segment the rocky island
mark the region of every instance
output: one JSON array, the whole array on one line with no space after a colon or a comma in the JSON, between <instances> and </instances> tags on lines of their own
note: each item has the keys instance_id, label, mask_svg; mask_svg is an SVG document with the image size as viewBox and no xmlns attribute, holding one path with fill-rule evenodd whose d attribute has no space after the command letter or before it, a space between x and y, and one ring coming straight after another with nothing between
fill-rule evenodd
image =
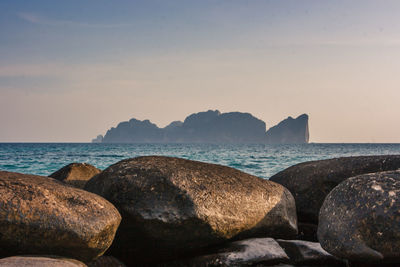
<instances>
[{"instance_id":1,"label":"rocky island","mask_svg":"<svg viewBox=\"0 0 400 267\"><path fill-rule=\"evenodd\" d=\"M113 127L107 131L104 137L101 134L91 141L97 143L255 143L278 144L300 144L309 142L308 115L304 114L296 118L289 117L277 125L272 127L267 132L265 122L255 117L249 113L236 112L222 113L217 110L213 111L209 111L192 114L185 118L184 122L178 121L174 121L164 128L160 128L155 124L146 119L142 121L135 119L119 123L117 127Z\"/></svg>"}]
</instances>

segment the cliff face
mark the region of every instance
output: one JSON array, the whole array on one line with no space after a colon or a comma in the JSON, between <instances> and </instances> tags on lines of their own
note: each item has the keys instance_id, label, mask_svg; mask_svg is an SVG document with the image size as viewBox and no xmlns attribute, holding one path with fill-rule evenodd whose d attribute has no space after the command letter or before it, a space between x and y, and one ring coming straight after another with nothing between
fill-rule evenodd
<instances>
[{"instance_id":1,"label":"cliff face","mask_svg":"<svg viewBox=\"0 0 400 267\"><path fill-rule=\"evenodd\" d=\"M159 142L162 140L163 134L162 130L148 120L140 121L132 118L129 122L120 122L116 128L114 127L107 131L107 132L103 139L103 143L144 143Z\"/></svg>"},{"instance_id":2,"label":"cliff face","mask_svg":"<svg viewBox=\"0 0 400 267\"><path fill-rule=\"evenodd\" d=\"M294 119L290 117L282 121L277 125L269 129L266 134L266 143L277 144L300 143L308 143L309 141L308 114L304 114Z\"/></svg>"},{"instance_id":3,"label":"cliff face","mask_svg":"<svg viewBox=\"0 0 400 267\"><path fill-rule=\"evenodd\" d=\"M127 122L122 122L115 128L108 130L102 141L105 143L308 143L308 115L303 115L296 119L289 118L271 129L266 133L266 123L247 113L235 112L225 113L221 113L217 110L213 111L209 111L196 113L189 116L183 122L179 121L175 121L164 128L159 128L148 120L141 121L133 119ZM306 129L307 135L301 129Z\"/></svg>"}]
</instances>

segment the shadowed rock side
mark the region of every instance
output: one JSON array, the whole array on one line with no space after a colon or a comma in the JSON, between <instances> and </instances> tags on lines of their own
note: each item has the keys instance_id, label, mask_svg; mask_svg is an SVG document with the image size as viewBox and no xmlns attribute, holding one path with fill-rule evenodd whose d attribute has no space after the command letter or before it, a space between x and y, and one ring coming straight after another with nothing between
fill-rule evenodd
<instances>
[{"instance_id":1,"label":"shadowed rock side","mask_svg":"<svg viewBox=\"0 0 400 267\"><path fill-rule=\"evenodd\" d=\"M248 113L235 112L225 113L221 113L217 110L214 111L210 110L206 112L201 112L188 116L183 122L177 121L173 122L164 128L159 128L148 120L141 121L133 119L127 122L122 122L115 128L108 130L104 138L96 138L93 142L116 143L308 143L308 116L304 114L296 119L289 118L277 126L272 128L266 133L266 123L260 120Z\"/></svg>"},{"instance_id":2,"label":"shadowed rock side","mask_svg":"<svg viewBox=\"0 0 400 267\"><path fill-rule=\"evenodd\" d=\"M287 189L277 184L228 167L169 157L150 156L124 160L112 165L87 183L85 189L105 197L116 206L122 215L123 219L110 252L127 264L132 264L133 259L144 262L170 259L205 248L234 238L255 237L294 237L297 232L295 206L293 198Z\"/></svg>"},{"instance_id":3,"label":"shadowed rock side","mask_svg":"<svg viewBox=\"0 0 400 267\"><path fill-rule=\"evenodd\" d=\"M54 178L65 183L73 186L79 188L83 188L88 180L97 174L101 172L101 170L89 164L85 163L72 163L67 165L55 172L48 176Z\"/></svg>"},{"instance_id":4,"label":"shadowed rock side","mask_svg":"<svg viewBox=\"0 0 400 267\"><path fill-rule=\"evenodd\" d=\"M319 215L318 237L323 248L332 254L350 261L370 263L376 261L396 262L400 265L400 171L385 172L361 175L349 179L343 182L330 192L323 204Z\"/></svg>"},{"instance_id":5,"label":"shadowed rock side","mask_svg":"<svg viewBox=\"0 0 400 267\"><path fill-rule=\"evenodd\" d=\"M386 155L384 156L369 156L347 157L301 163L288 168L271 177L270 180L278 183L288 188L296 200L297 214L299 222L318 223L318 216L320 208L325 198L330 191L341 182L350 177L361 174L400 169L400 155Z\"/></svg>"},{"instance_id":6,"label":"shadowed rock side","mask_svg":"<svg viewBox=\"0 0 400 267\"><path fill-rule=\"evenodd\" d=\"M0 259L0 266L5 267L85 267L88 266L79 261L73 259L69 259L60 257L42 256L14 256L11 257Z\"/></svg>"},{"instance_id":7,"label":"shadowed rock side","mask_svg":"<svg viewBox=\"0 0 400 267\"><path fill-rule=\"evenodd\" d=\"M88 264L88 267L126 267L126 265L119 260L114 257L110 256L102 256L93 261Z\"/></svg>"},{"instance_id":8,"label":"shadowed rock side","mask_svg":"<svg viewBox=\"0 0 400 267\"><path fill-rule=\"evenodd\" d=\"M60 182L51 178L39 176L0 171L0 257L25 254L26 255L35 254L58 255L77 259L88 262L101 255L111 244L121 219L120 215L114 206L100 196L78 189L64 185Z\"/></svg>"},{"instance_id":9,"label":"shadowed rock side","mask_svg":"<svg viewBox=\"0 0 400 267\"><path fill-rule=\"evenodd\" d=\"M292 143L296 144L307 143L309 142L309 135L308 118L308 114L304 114L294 119L289 117L281 122L277 125L269 129L266 133L266 142L272 144L288 144Z\"/></svg>"}]
</instances>

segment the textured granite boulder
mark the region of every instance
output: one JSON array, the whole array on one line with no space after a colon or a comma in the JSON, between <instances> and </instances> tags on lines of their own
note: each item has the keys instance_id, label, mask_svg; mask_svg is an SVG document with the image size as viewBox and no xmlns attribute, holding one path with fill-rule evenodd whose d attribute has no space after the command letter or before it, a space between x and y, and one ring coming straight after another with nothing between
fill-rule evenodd
<instances>
[{"instance_id":1,"label":"textured granite boulder","mask_svg":"<svg viewBox=\"0 0 400 267\"><path fill-rule=\"evenodd\" d=\"M287 189L276 183L256 177L228 167L176 158L156 156L150 156L124 160L112 165L87 183L85 189L105 197L118 208L123 218L112 247L112 254L129 265L131 258L153 261L167 259L232 239L256 237L292 237L296 235L297 229L294 199Z\"/></svg>"},{"instance_id":2,"label":"textured granite boulder","mask_svg":"<svg viewBox=\"0 0 400 267\"><path fill-rule=\"evenodd\" d=\"M278 183L288 188L296 200L297 214L299 222L318 223L318 216L320 208L326 196L334 187L347 178L362 174L384 171L395 170L400 169L400 155L389 155L387 156L369 156L347 157L301 163L288 168L271 177L270 180Z\"/></svg>"},{"instance_id":3,"label":"textured granite boulder","mask_svg":"<svg viewBox=\"0 0 400 267\"><path fill-rule=\"evenodd\" d=\"M348 179L340 184L330 192L323 204L320 213L318 231L318 238L323 248L330 253L338 257L357 262L372 262L376 261L397 262L400 266L400 171L391 171L361 175Z\"/></svg>"},{"instance_id":4,"label":"textured granite boulder","mask_svg":"<svg viewBox=\"0 0 400 267\"><path fill-rule=\"evenodd\" d=\"M84 188L86 182L90 179L95 175L101 172L101 170L89 164L85 163L72 163L67 165L55 172L48 176L78 188Z\"/></svg>"},{"instance_id":5,"label":"textured granite boulder","mask_svg":"<svg viewBox=\"0 0 400 267\"><path fill-rule=\"evenodd\" d=\"M249 266L260 265L262 266L283 263L287 263L289 259L285 252L273 238L254 238L234 242L226 244L222 247L217 249L214 253L180 261L176 261L165 265L168 266Z\"/></svg>"},{"instance_id":6,"label":"textured granite boulder","mask_svg":"<svg viewBox=\"0 0 400 267\"><path fill-rule=\"evenodd\" d=\"M308 264L313 265L329 265L346 266L345 262L335 257L324 250L319 243L300 240L283 240L279 239L277 241L284 250L289 257L290 258L290 262L296 265L304 265Z\"/></svg>"},{"instance_id":7,"label":"textured granite boulder","mask_svg":"<svg viewBox=\"0 0 400 267\"><path fill-rule=\"evenodd\" d=\"M77 260L65 258L58 257L44 256L15 256L11 257L0 259L0 266L5 267L86 267L87 265Z\"/></svg>"},{"instance_id":8,"label":"textured granite boulder","mask_svg":"<svg viewBox=\"0 0 400 267\"><path fill-rule=\"evenodd\" d=\"M46 177L0 171L0 256L9 256L25 254L57 255L74 258L87 262L103 254L112 242L121 218L116 208L102 197L82 190L67 186L56 180Z\"/></svg>"}]
</instances>

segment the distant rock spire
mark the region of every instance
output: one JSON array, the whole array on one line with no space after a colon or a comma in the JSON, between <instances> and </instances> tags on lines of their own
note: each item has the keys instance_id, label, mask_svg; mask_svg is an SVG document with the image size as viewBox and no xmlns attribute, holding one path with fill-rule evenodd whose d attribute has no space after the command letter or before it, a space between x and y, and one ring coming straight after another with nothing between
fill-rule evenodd
<instances>
[{"instance_id":1,"label":"distant rock spire","mask_svg":"<svg viewBox=\"0 0 400 267\"><path fill-rule=\"evenodd\" d=\"M309 118L307 114L303 114L294 119L291 116L281 122L277 125L272 127L267 131L266 136L266 143L277 144L300 143L309 143L309 133L308 120Z\"/></svg>"}]
</instances>

